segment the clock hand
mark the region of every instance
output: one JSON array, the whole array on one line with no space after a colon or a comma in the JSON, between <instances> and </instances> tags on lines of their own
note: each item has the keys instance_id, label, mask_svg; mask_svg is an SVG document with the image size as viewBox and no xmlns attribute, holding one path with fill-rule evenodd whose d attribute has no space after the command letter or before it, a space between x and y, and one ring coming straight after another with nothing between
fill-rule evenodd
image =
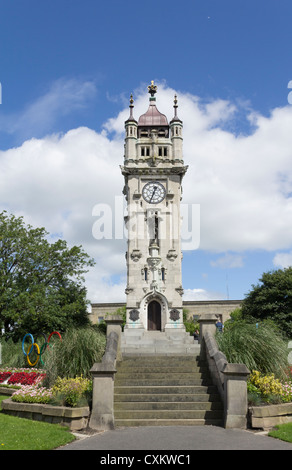
<instances>
[{"instance_id":1,"label":"clock hand","mask_svg":"<svg viewBox=\"0 0 292 470\"><path fill-rule=\"evenodd\" d=\"M151 197L149 202L151 202L157 188L157 186L154 186L154 190Z\"/></svg>"}]
</instances>

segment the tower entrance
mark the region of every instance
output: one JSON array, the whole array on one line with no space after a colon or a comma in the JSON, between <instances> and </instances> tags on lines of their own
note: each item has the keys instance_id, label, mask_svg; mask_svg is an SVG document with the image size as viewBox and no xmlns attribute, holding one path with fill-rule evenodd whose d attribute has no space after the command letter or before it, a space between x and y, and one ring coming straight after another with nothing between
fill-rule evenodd
<instances>
[{"instance_id":1,"label":"tower entrance","mask_svg":"<svg viewBox=\"0 0 292 470\"><path fill-rule=\"evenodd\" d=\"M160 303L154 300L148 304L148 330L152 330L150 331L156 330L161 331L161 307Z\"/></svg>"}]
</instances>

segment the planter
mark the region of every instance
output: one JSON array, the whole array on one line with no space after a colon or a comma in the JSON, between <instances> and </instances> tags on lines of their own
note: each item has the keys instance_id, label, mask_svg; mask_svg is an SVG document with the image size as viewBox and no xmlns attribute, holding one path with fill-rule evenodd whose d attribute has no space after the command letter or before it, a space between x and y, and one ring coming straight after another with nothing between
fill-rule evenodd
<instances>
[{"instance_id":1,"label":"planter","mask_svg":"<svg viewBox=\"0 0 292 470\"><path fill-rule=\"evenodd\" d=\"M18 390L16 388L2 387L0 385L0 395L6 395L10 396L16 391Z\"/></svg>"},{"instance_id":2,"label":"planter","mask_svg":"<svg viewBox=\"0 0 292 470\"><path fill-rule=\"evenodd\" d=\"M292 422L292 403L283 403L285 404L249 407L248 411L250 427L254 428L269 429L276 425L285 423Z\"/></svg>"},{"instance_id":3,"label":"planter","mask_svg":"<svg viewBox=\"0 0 292 470\"><path fill-rule=\"evenodd\" d=\"M68 427L72 431L77 431L86 428L88 423L90 412L89 407L80 407L72 408L61 406L56 406L40 404L21 403L13 402L11 398L9 398L2 401L2 411L7 414L28 419L31 419L56 424L60 424Z\"/></svg>"}]
</instances>

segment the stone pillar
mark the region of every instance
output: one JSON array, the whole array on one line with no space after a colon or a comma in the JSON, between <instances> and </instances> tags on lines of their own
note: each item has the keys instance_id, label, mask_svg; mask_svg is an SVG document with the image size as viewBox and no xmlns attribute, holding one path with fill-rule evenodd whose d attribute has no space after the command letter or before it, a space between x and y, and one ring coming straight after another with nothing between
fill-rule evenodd
<instances>
[{"instance_id":1,"label":"stone pillar","mask_svg":"<svg viewBox=\"0 0 292 470\"><path fill-rule=\"evenodd\" d=\"M92 410L89 425L90 428L98 430L107 430L114 429L113 396L114 398L114 374L116 373L116 369L112 363L96 363L90 371L92 375L93 383Z\"/></svg>"},{"instance_id":2,"label":"stone pillar","mask_svg":"<svg viewBox=\"0 0 292 470\"><path fill-rule=\"evenodd\" d=\"M93 383L92 410L89 425L90 428L98 430L107 430L114 429L114 377L116 372L116 361L121 359L121 350L120 346L122 326L123 321L120 315L111 315L105 320L107 325L107 341L105 353L101 363L95 363L90 371L92 375Z\"/></svg>"},{"instance_id":3,"label":"stone pillar","mask_svg":"<svg viewBox=\"0 0 292 470\"><path fill-rule=\"evenodd\" d=\"M204 314L199 317L198 322L200 325L200 334L199 341L201 346L201 350L200 355L201 359L205 359L206 357L206 349L204 337L207 331L213 336L215 336L217 318L215 314Z\"/></svg>"},{"instance_id":4,"label":"stone pillar","mask_svg":"<svg viewBox=\"0 0 292 470\"><path fill-rule=\"evenodd\" d=\"M247 412L248 408L247 403L247 378L250 372L244 364L239 364L227 363L222 371L224 375L224 389L225 399L224 408L225 412L224 423L224 428L241 428L246 429L247 425Z\"/></svg>"},{"instance_id":5,"label":"stone pillar","mask_svg":"<svg viewBox=\"0 0 292 470\"><path fill-rule=\"evenodd\" d=\"M105 322L107 326L107 340L109 337L110 333L114 332L115 333L116 333L118 337L117 354L116 360L121 360L121 337L123 320L121 316L116 314L114 314L105 318Z\"/></svg>"}]
</instances>

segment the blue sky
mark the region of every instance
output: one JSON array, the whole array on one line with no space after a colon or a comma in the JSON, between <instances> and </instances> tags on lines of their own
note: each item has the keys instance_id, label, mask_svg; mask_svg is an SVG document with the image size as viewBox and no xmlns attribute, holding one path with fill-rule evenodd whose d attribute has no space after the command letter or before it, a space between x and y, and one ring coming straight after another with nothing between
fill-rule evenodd
<instances>
[{"instance_id":1,"label":"blue sky","mask_svg":"<svg viewBox=\"0 0 292 470\"><path fill-rule=\"evenodd\" d=\"M92 235L92 209L96 203L112 203L114 195L120 195L124 183L119 168L123 158L123 122L128 116L129 93L134 93L136 118L147 109L147 85L154 79L158 84L157 104L160 111L171 117L174 91L179 95L179 114L184 120L184 150L189 170L185 178L184 197L187 203L201 205L201 244L199 250L185 251L183 262L183 284L187 299L242 299L264 271L292 265L292 148L291 143L292 107L288 100L288 84L292 77L292 27L292 3L288 0L184 0L180 2L160 0L144 2L112 0L101 2L94 0L12 0L0 2L0 80L2 88L2 102L0 106L0 207L23 217L35 226L45 226L52 236L63 236L71 243L82 244L88 253L95 257L98 266L86 278L91 301L123 301L125 283L124 242L114 240L96 241Z\"/></svg>"}]
</instances>

